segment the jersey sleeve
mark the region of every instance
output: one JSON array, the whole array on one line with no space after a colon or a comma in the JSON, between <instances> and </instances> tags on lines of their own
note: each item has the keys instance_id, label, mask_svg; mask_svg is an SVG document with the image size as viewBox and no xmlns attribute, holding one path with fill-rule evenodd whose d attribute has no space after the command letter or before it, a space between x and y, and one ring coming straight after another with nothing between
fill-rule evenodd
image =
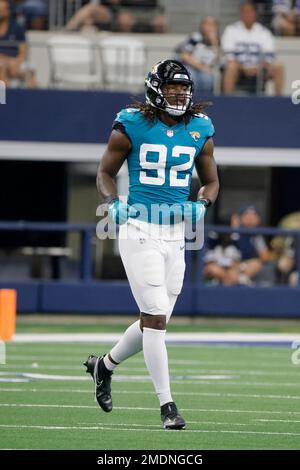
<instances>
[{"instance_id":1,"label":"jersey sleeve","mask_svg":"<svg viewBox=\"0 0 300 470\"><path fill-rule=\"evenodd\" d=\"M197 116L200 118L200 122L199 123L201 127L201 133L205 140L214 136L215 134L215 129L211 119L206 115L201 113Z\"/></svg>"},{"instance_id":2,"label":"jersey sleeve","mask_svg":"<svg viewBox=\"0 0 300 470\"><path fill-rule=\"evenodd\" d=\"M140 114L139 109L135 108L125 108L120 111L117 114L114 122L118 122L123 124L125 127L129 125L131 125L136 121L138 113L139 114Z\"/></svg>"},{"instance_id":3,"label":"jersey sleeve","mask_svg":"<svg viewBox=\"0 0 300 470\"><path fill-rule=\"evenodd\" d=\"M191 137L195 137L191 134L197 135L196 144L197 148L197 152L195 158L200 156L205 145L208 139L213 137L215 133L215 129L211 119L205 114L200 113L195 116L195 121L193 121L193 125L197 123L197 125L194 132L190 133Z\"/></svg>"},{"instance_id":4,"label":"jersey sleeve","mask_svg":"<svg viewBox=\"0 0 300 470\"><path fill-rule=\"evenodd\" d=\"M112 127L115 130L117 130L124 133L131 141L131 132L135 125L140 115L140 113L138 109L132 108L125 108L127 109L123 109L118 113L117 114Z\"/></svg>"}]
</instances>

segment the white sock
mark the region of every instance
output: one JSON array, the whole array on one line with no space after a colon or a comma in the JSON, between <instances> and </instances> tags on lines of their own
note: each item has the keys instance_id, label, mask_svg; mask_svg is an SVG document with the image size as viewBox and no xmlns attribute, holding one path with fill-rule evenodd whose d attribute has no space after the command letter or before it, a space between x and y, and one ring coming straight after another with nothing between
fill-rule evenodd
<instances>
[{"instance_id":1,"label":"white sock","mask_svg":"<svg viewBox=\"0 0 300 470\"><path fill-rule=\"evenodd\" d=\"M171 396L170 387L167 350L165 343L165 336L166 330L160 330L143 327L143 350L145 362L153 383L160 402L160 407L166 403L173 401Z\"/></svg>"},{"instance_id":2,"label":"white sock","mask_svg":"<svg viewBox=\"0 0 300 470\"><path fill-rule=\"evenodd\" d=\"M138 320L130 326L129 326L120 339L117 344L113 347L109 353L114 362L118 364L113 363L109 358L108 353L104 358L104 364L108 370L114 370L117 366L120 363L131 356L142 350L143 344L143 334L140 328L140 320Z\"/></svg>"}]
</instances>

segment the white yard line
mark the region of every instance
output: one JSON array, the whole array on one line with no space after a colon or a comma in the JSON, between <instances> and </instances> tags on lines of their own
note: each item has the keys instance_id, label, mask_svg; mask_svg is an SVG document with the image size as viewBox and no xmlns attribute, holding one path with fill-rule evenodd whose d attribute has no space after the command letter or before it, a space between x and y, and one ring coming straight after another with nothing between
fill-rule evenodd
<instances>
[{"instance_id":1,"label":"white yard line","mask_svg":"<svg viewBox=\"0 0 300 470\"><path fill-rule=\"evenodd\" d=\"M85 375L81 376L57 375L41 374L37 373L25 372L0 372L0 377L7 376L21 376L27 378L37 379L58 380L67 380L65 381L74 380L90 380L90 377ZM171 379L178 380L178 379L183 380L187 379L198 380L230 380L234 378L238 378L238 376L214 375L193 375L177 376L171 375ZM113 377L115 382L122 381L141 381L139 382L148 381L152 380L145 370L145 374L140 375L136 375L132 374L128 375L117 374Z\"/></svg>"},{"instance_id":2,"label":"white yard line","mask_svg":"<svg viewBox=\"0 0 300 470\"><path fill-rule=\"evenodd\" d=\"M238 386L242 385L251 386L273 387L271 388L278 387L295 387L299 390L299 381L291 383L292 382L256 382L252 381L250 382L246 381L220 380L213 382L215 387L215 385L229 385ZM184 377L180 380L173 379L173 381L171 376L171 384L184 385L186 384L198 386L204 384L211 385L212 381L196 380L192 381L188 380Z\"/></svg>"},{"instance_id":3,"label":"white yard line","mask_svg":"<svg viewBox=\"0 0 300 470\"><path fill-rule=\"evenodd\" d=\"M169 359L169 364L174 371L177 366L182 366L177 370L182 370L183 367L190 366L190 369L185 369L186 371L195 370L205 373L237 373L247 375L288 375L293 373L292 364L289 372L271 371L261 370L261 364L256 364L257 369L252 366L255 364L251 364L252 368L246 370L232 369L208 368L204 368L206 362L201 360L195 361L188 361L184 362L180 360L175 360ZM65 365L71 365L80 364L81 368L85 358L80 356L78 358L68 357L43 356L38 353L35 355L29 355L23 354L22 356L7 353L7 364L5 365L14 367L18 363L26 363L30 364L35 363L40 367L48 367L48 365L46 364L59 366L60 364ZM145 370L145 363L143 358L134 360L130 359L120 365L122 370ZM269 363L265 366L267 370L271 366L276 366L276 369L286 367L286 360L290 356L286 357L281 357L281 363L275 362ZM215 361L212 365L225 364ZM245 365L245 362L238 362L238 365ZM235 363L235 361L231 361L231 365Z\"/></svg>"},{"instance_id":4,"label":"white yard line","mask_svg":"<svg viewBox=\"0 0 300 470\"><path fill-rule=\"evenodd\" d=\"M6 383L26 383L30 382L30 379L26 379L10 378L9 379L5 378L0 378L0 384L1 382Z\"/></svg>"},{"instance_id":5,"label":"white yard line","mask_svg":"<svg viewBox=\"0 0 300 470\"><path fill-rule=\"evenodd\" d=\"M281 355L275 357L273 361L267 362L266 361L257 363L257 359L253 358L253 362L249 362L249 357L246 364L263 368L278 369L279 365L277 359L281 359L282 363L281 366L286 366L286 360ZM194 361L174 360L170 359L168 364L194 364L200 366L207 365L211 365L216 366L218 365L223 366L225 361L211 360L201 360L201 359ZM41 351L37 351L36 356L32 356L32 360L36 362L39 358L38 354L44 354L44 352L53 352L53 355L48 357L52 362L59 361L65 362L70 354L70 350L67 348L67 356L62 357L63 353L61 351L56 359L55 355L55 351L51 349L41 349ZM230 359L230 364L239 366L245 366L245 361ZM139 359L130 359L130 363L144 364L143 358ZM268 350L266 354L267 354L268 358L272 358L271 350ZM12 358L13 356L8 351L7 357ZM82 357L79 357L78 360L82 361ZM15 344L16 347L19 348L19 344ZM11 348L14 344L10 344L9 347ZM26 357L25 353L22 357ZM98 346L97 344L97 349L99 349ZM71 361L74 363L74 360ZM69 357L73 357L73 355Z\"/></svg>"},{"instance_id":6,"label":"white yard line","mask_svg":"<svg viewBox=\"0 0 300 470\"><path fill-rule=\"evenodd\" d=\"M217 375L223 374L253 376L269 376L280 377L282 376L287 377L294 376L294 370L291 369L289 372L280 372L276 371L272 372L259 370L235 370L203 369L199 367L199 364L190 369L172 367L177 364L169 360L170 369L171 373L178 373L183 372L191 374L196 372L199 373ZM53 357L50 365L44 363L44 358L39 360L39 358L31 358L31 360L37 359L40 362L34 362L30 364L23 364L22 367L28 369L33 368L37 369L62 370L83 370L83 365L74 365L77 361L71 360L67 366L68 361L64 360L64 365L59 364L55 365L56 361ZM118 370L129 372L146 372L146 366L142 367L129 367L121 365ZM5 365L11 369L20 367L19 361L28 363L28 359L18 359L18 364L14 364L12 361L13 357L9 357L9 362ZM142 361L140 365L143 365Z\"/></svg>"},{"instance_id":7,"label":"white yard line","mask_svg":"<svg viewBox=\"0 0 300 470\"><path fill-rule=\"evenodd\" d=\"M216 409L209 409L203 408L199 409L193 408L181 408L182 411L191 412L193 413L198 412L206 412L229 413L235 413L272 414L276 414L299 415L300 411L282 411L274 410L270 411L260 410L248 410ZM98 409L97 405L75 405L53 404L39 404L5 403L0 403L0 408L11 407L20 408L24 407L25 408L59 408L82 409ZM113 408L116 410L137 411L156 411L157 413L157 408L149 407L126 407L118 406Z\"/></svg>"},{"instance_id":8,"label":"white yard line","mask_svg":"<svg viewBox=\"0 0 300 470\"><path fill-rule=\"evenodd\" d=\"M292 420L276 419L254 419L254 421L265 422L275 422L292 423L300 423L300 420Z\"/></svg>"},{"instance_id":9,"label":"white yard line","mask_svg":"<svg viewBox=\"0 0 300 470\"><path fill-rule=\"evenodd\" d=\"M282 333L167 333L166 338L167 343L178 343L182 342L193 343L249 343L291 343L296 340L300 340L300 334ZM34 334L22 333L17 333L13 339L14 343L33 343L38 342L71 343L82 342L108 343L118 341L121 337L123 333L38 333Z\"/></svg>"},{"instance_id":10,"label":"white yard line","mask_svg":"<svg viewBox=\"0 0 300 470\"><path fill-rule=\"evenodd\" d=\"M131 427L124 427L117 428L118 424L115 426L110 425L106 426L105 425L99 426L55 426L27 425L16 425L0 424L0 428L25 429L56 430L86 430L90 431L93 430L112 431L139 432L165 432L165 429L145 429L143 424L137 425L136 429L132 429L133 424L130 424ZM188 433L214 433L243 434L266 435L291 436L300 436L300 433L288 432L275 432L259 431L237 430L191 430L187 429L181 432Z\"/></svg>"},{"instance_id":11,"label":"white yard line","mask_svg":"<svg viewBox=\"0 0 300 470\"><path fill-rule=\"evenodd\" d=\"M174 396L196 396L219 397L224 398L229 397L244 398L265 399L296 400L300 400L300 396L284 395L253 394L234 393L200 392L179 392L173 391ZM0 388L0 392L33 393L46 393L44 392L57 393L80 394L84 393L91 394L91 390L75 389L59 389L55 388L43 389L24 389L4 388ZM149 390L145 391L117 390L113 390L114 395L149 395Z\"/></svg>"},{"instance_id":12,"label":"white yard line","mask_svg":"<svg viewBox=\"0 0 300 470\"><path fill-rule=\"evenodd\" d=\"M239 386L244 385L251 386L274 387L295 387L299 390L299 381L295 382L264 382L250 381L252 382L244 381L234 381L233 379L239 377L229 376L200 376L196 375L176 376L171 375L170 377L172 384L181 385L193 385L197 386L206 384L210 385L213 383L220 386L227 385ZM57 381L74 382L78 381L81 382L85 381L86 382L91 381L91 377L85 376L59 375L41 374L25 372L19 371L21 372L0 372L1 381L6 383L15 382L12 377L21 378L25 378L33 380L48 380ZM132 382L147 383L151 382L150 376L144 375L128 375L114 374L114 382Z\"/></svg>"},{"instance_id":13,"label":"white yard line","mask_svg":"<svg viewBox=\"0 0 300 470\"><path fill-rule=\"evenodd\" d=\"M200 425L204 424L221 425L228 425L233 426L231 425L240 426L248 426L252 424L250 423L236 423L230 422L202 421L192 421L188 420L187 423L188 425L195 424ZM130 423L130 426L134 426L134 427L138 426L159 428L162 426L157 424L156 425L152 424L134 424ZM95 423L87 422L79 422L78 425L108 425L110 424L99 422ZM128 423L114 423L114 425L123 426L128 426ZM262 425L263 427L263 424L257 423L259 424L254 424L254 426L258 425Z\"/></svg>"}]
</instances>

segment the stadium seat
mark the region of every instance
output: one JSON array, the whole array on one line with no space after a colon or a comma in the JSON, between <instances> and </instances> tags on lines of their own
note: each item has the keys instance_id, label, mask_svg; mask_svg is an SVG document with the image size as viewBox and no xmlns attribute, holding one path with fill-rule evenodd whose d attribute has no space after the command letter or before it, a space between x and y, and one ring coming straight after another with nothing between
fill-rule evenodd
<instances>
[{"instance_id":1,"label":"stadium seat","mask_svg":"<svg viewBox=\"0 0 300 470\"><path fill-rule=\"evenodd\" d=\"M259 69L258 68L258 72L256 76L252 77L246 77L244 76L240 77L236 85L236 92L241 94L256 95L264 95L265 93L266 79L266 75L263 70Z\"/></svg>"},{"instance_id":2,"label":"stadium seat","mask_svg":"<svg viewBox=\"0 0 300 470\"><path fill-rule=\"evenodd\" d=\"M104 85L106 89L115 88L113 89L131 90L136 91L142 89L144 82L145 75L146 57L145 47L143 42L134 38L123 36L121 37L118 36L114 37L108 37L99 41Z\"/></svg>"},{"instance_id":3,"label":"stadium seat","mask_svg":"<svg viewBox=\"0 0 300 470\"><path fill-rule=\"evenodd\" d=\"M87 38L77 35L61 35L52 37L48 41L48 47L50 59L50 86L54 87L67 84L80 85L86 88L99 88L101 79L100 74L96 72L95 63L95 53L93 43Z\"/></svg>"}]
</instances>

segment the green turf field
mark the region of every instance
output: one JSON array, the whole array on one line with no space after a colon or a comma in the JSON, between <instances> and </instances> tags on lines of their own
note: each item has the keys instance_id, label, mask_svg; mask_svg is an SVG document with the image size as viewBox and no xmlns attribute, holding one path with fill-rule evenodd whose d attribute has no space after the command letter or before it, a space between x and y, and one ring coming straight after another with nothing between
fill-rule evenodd
<instances>
[{"instance_id":1,"label":"green turf field","mask_svg":"<svg viewBox=\"0 0 300 470\"><path fill-rule=\"evenodd\" d=\"M24 315L18 315L17 326L17 333L90 333L123 332L127 326L136 320L138 316L122 316L80 315L74 316L58 314L54 315L49 315L44 314ZM274 333L300 333L300 319L245 318L211 317L183 317L173 316L168 326L168 332L173 333L177 332L181 333L188 332L226 332L261 333L265 332Z\"/></svg>"},{"instance_id":2,"label":"green turf field","mask_svg":"<svg viewBox=\"0 0 300 470\"><path fill-rule=\"evenodd\" d=\"M101 411L94 401L92 379L85 373L82 364L89 353L101 353L107 351L108 346L92 344L26 344L8 343L7 348L7 364L0 367L0 449L165 449L300 449L300 366L291 365L291 349L270 347L168 346L173 396L187 423L186 431L164 431L161 427L158 402L145 367L142 354L138 354L121 365L114 375L113 392L114 410L107 414ZM61 380L51 378L33 379L26 383L22 373L57 375ZM2 381L13 378L14 382Z\"/></svg>"}]
</instances>

